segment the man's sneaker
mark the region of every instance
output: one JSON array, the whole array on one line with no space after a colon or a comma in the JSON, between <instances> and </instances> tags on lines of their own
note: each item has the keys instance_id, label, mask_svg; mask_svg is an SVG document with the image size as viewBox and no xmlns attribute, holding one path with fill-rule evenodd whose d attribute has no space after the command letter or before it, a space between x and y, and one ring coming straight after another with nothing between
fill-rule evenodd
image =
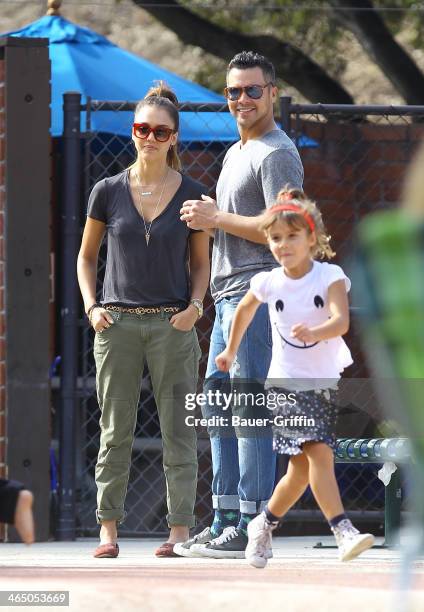
<instances>
[{"instance_id":1,"label":"man's sneaker","mask_svg":"<svg viewBox=\"0 0 424 612\"><path fill-rule=\"evenodd\" d=\"M187 540L187 541L175 544L173 550L177 555L185 557L199 557L202 556L193 549L193 545L199 544L203 545L211 541L213 537L209 526L200 533Z\"/></svg>"},{"instance_id":2,"label":"man's sneaker","mask_svg":"<svg viewBox=\"0 0 424 612\"><path fill-rule=\"evenodd\" d=\"M362 534L354 527L349 519L344 519L337 524L337 526L332 528L333 533L335 537L337 545L339 549L339 559L342 561L348 561L353 559L366 550L372 547L374 543L374 536L371 534Z\"/></svg>"},{"instance_id":3,"label":"man's sneaker","mask_svg":"<svg viewBox=\"0 0 424 612\"><path fill-rule=\"evenodd\" d=\"M272 557L272 532L277 526L268 521L264 512L262 512L249 523L247 528L248 536L248 543L245 552L245 556L250 565L257 568L264 568L267 563L267 559Z\"/></svg>"},{"instance_id":4,"label":"man's sneaker","mask_svg":"<svg viewBox=\"0 0 424 612\"><path fill-rule=\"evenodd\" d=\"M195 544L191 547L198 556L222 559L220 558L245 559L245 550L247 543L247 537L233 526L229 526L224 529L222 534L206 544Z\"/></svg>"}]
</instances>

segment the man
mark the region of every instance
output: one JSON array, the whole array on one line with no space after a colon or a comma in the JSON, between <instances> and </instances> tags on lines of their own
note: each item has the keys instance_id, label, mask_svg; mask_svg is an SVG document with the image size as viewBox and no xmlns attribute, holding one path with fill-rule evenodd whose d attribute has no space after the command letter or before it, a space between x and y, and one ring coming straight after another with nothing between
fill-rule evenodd
<instances>
[{"instance_id":1,"label":"man","mask_svg":"<svg viewBox=\"0 0 424 612\"><path fill-rule=\"evenodd\" d=\"M216 316L211 339L204 391L257 390L266 377L271 359L271 331L266 304L259 308L240 346L235 363L229 375L217 370L215 356L224 349L227 342L234 310L249 288L251 279L257 272L273 268L276 264L267 248L265 236L258 229L261 212L275 202L278 191L286 185L302 189L303 169L297 149L288 136L276 126L273 113L273 105L277 98L274 67L265 57L251 51L243 51L232 58L227 70L227 86L225 90L229 109L237 122L240 138L227 152L217 186L217 201L202 195L203 201L187 200L181 210L181 218L190 228L207 230L214 238L211 277L211 291L215 304ZM272 448L272 433L268 427L235 428L230 425L209 427L213 470L212 497L215 514L212 526L195 538L175 546L174 551L183 556L205 556L217 558L243 558L247 540L247 525L262 509L273 491L275 474L275 455ZM231 419L231 415L270 416L264 407L242 405L223 412L223 400L216 399L203 409L204 417L219 416Z\"/></svg>"}]
</instances>

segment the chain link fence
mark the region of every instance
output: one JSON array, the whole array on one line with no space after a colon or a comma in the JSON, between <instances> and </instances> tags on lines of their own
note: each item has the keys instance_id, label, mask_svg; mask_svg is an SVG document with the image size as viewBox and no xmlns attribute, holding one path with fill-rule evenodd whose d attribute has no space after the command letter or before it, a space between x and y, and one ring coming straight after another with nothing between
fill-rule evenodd
<instances>
[{"instance_id":1,"label":"chain link fence","mask_svg":"<svg viewBox=\"0 0 424 612\"><path fill-rule=\"evenodd\" d=\"M305 191L318 202L338 256L336 261L345 263L354 251L354 233L357 222L366 212L396 205L404 173L416 146L424 133L424 107L399 107L395 108L309 105L295 105L287 98L282 98L280 107L282 124L298 146L305 169ZM120 532L124 535L162 535L167 532L165 483L163 474L160 429L147 369L143 378L126 506L129 512ZM95 521L96 493L94 472L99 444L99 412L95 390L95 368L92 354L93 336L81 308L79 326L78 392L79 408L77 428L77 535L94 535L99 531ZM124 170L134 161L135 154L130 135L134 102L88 101L85 112L83 179L84 197L80 220L83 227L88 196L96 181ZM180 151L185 173L205 184L212 196L224 156L231 142L220 135L222 126L234 125L225 105L182 104L181 113L186 122L195 121L206 126L210 135L208 140L181 141ZM342 403L339 437L372 437L379 433L378 426L384 418L371 385L360 348L358 329L354 317L348 341L355 362L346 375L354 380ZM346 507L357 518L382 523L384 503L384 487L375 473L380 466L352 464L336 465L338 478ZM199 431L199 477L196 513L202 526L209 524L212 518L211 499L211 468L209 440L205 431ZM207 296L204 316L197 326L202 352L200 375L204 375L214 314L213 302ZM288 515L289 520L322 520L309 489ZM97 113L109 119L115 130L94 131L92 127ZM99 259L99 292L105 265L105 246L102 246ZM360 296L356 296L351 312L360 316ZM279 459L279 475L285 470L285 459ZM122 122L123 129L116 130L116 121Z\"/></svg>"}]
</instances>

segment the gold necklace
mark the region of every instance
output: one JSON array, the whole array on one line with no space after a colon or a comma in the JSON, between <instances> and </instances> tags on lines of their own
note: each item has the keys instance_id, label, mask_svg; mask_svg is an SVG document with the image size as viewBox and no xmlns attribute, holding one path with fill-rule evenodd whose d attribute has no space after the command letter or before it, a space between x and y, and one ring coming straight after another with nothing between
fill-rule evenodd
<instances>
[{"instance_id":1,"label":"gold necklace","mask_svg":"<svg viewBox=\"0 0 424 612\"><path fill-rule=\"evenodd\" d=\"M159 205L161 201L165 186L167 177L169 172L169 167L168 167L163 179L162 184L162 188L158 199L155 208L152 220L147 227L145 220L142 203L142 195L151 195L152 192L142 192L142 188L138 173L134 170L138 185L137 194L138 192L141 212L142 217L145 230L145 237L147 247L149 244L150 236L152 224L156 216L157 211Z\"/></svg>"}]
</instances>

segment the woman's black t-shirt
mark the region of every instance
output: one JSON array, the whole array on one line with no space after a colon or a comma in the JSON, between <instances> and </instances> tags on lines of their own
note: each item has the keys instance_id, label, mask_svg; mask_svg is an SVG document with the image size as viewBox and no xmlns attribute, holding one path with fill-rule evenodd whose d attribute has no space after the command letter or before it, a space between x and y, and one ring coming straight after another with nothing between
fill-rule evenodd
<instances>
[{"instance_id":1,"label":"woman's black t-shirt","mask_svg":"<svg viewBox=\"0 0 424 612\"><path fill-rule=\"evenodd\" d=\"M105 223L107 227L107 260L103 286L102 303L126 306L142 306L187 304L190 297L190 283L188 265L189 244L188 240L191 232L186 223L180 220L180 210L184 201L190 199L200 199L201 194L206 192L205 186L183 175L181 184L174 196L160 215L153 220L148 247L145 238L145 229L142 217L134 206L129 184L129 171L125 170L117 175L101 180L94 186L89 199L87 216Z\"/></svg>"}]
</instances>

